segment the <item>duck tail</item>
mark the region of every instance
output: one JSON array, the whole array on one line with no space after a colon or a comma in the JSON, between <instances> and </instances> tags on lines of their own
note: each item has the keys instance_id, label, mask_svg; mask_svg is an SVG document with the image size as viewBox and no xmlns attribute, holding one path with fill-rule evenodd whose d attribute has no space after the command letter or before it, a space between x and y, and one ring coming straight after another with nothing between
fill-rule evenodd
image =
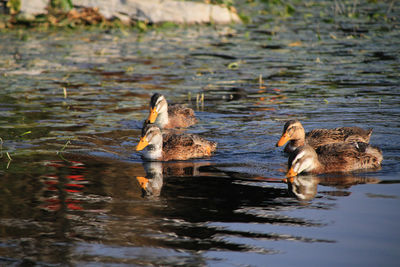
<instances>
[{"instance_id":1,"label":"duck tail","mask_svg":"<svg viewBox=\"0 0 400 267\"><path fill-rule=\"evenodd\" d=\"M366 153L371 156L372 162L374 163L374 167L378 167L380 166L382 161L383 161L383 155L381 149L377 147L373 146L368 146L366 150Z\"/></svg>"},{"instance_id":2,"label":"duck tail","mask_svg":"<svg viewBox=\"0 0 400 267\"><path fill-rule=\"evenodd\" d=\"M373 131L373 128L369 128L367 131L367 136L366 137L368 143L369 141Z\"/></svg>"},{"instance_id":3,"label":"duck tail","mask_svg":"<svg viewBox=\"0 0 400 267\"><path fill-rule=\"evenodd\" d=\"M214 152L216 150L217 146L217 142L211 141L209 141L209 145L211 152Z\"/></svg>"},{"instance_id":4,"label":"duck tail","mask_svg":"<svg viewBox=\"0 0 400 267\"><path fill-rule=\"evenodd\" d=\"M369 145L365 147L365 152L362 152L363 156L361 156L359 163L360 164L359 168L362 169L376 169L380 168L383 157L382 152L379 148Z\"/></svg>"}]
</instances>

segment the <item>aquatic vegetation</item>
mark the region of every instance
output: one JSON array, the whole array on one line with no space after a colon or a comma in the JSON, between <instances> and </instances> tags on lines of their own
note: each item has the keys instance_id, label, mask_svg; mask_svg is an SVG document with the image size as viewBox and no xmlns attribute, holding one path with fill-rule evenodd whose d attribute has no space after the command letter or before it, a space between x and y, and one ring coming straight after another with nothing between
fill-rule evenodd
<instances>
[{"instance_id":1,"label":"aquatic vegetation","mask_svg":"<svg viewBox=\"0 0 400 267\"><path fill-rule=\"evenodd\" d=\"M6 5L9 9L11 14L15 14L18 13L21 7L21 0L10 0L8 1L7 1Z\"/></svg>"},{"instance_id":2,"label":"aquatic vegetation","mask_svg":"<svg viewBox=\"0 0 400 267\"><path fill-rule=\"evenodd\" d=\"M73 4L72 1L74 0L50 0L50 7L54 9L65 11L68 11L72 9L73 8Z\"/></svg>"},{"instance_id":3,"label":"aquatic vegetation","mask_svg":"<svg viewBox=\"0 0 400 267\"><path fill-rule=\"evenodd\" d=\"M264 5L264 7L263 12L264 12L282 17L289 17L293 15L296 10L295 5L295 3L299 3L301 1L292 1L272 0L260 0Z\"/></svg>"},{"instance_id":4,"label":"aquatic vegetation","mask_svg":"<svg viewBox=\"0 0 400 267\"><path fill-rule=\"evenodd\" d=\"M231 70L235 70L239 68L239 63L241 62L232 62L228 64L227 68Z\"/></svg>"}]
</instances>

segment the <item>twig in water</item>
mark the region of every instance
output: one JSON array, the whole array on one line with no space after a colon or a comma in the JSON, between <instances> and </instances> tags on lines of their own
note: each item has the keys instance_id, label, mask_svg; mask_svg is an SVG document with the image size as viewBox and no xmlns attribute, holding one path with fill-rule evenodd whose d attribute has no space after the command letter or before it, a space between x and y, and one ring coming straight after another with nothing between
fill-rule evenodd
<instances>
[{"instance_id":1,"label":"twig in water","mask_svg":"<svg viewBox=\"0 0 400 267\"><path fill-rule=\"evenodd\" d=\"M357 0L354 0L353 4L352 15L354 16L355 15L358 2Z\"/></svg>"},{"instance_id":2,"label":"twig in water","mask_svg":"<svg viewBox=\"0 0 400 267\"><path fill-rule=\"evenodd\" d=\"M61 153L66 148L69 143L70 145L70 141L69 139L59 151L58 150L56 154L57 154L62 160L67 161L69 160L65 159Z\"/></svg>"},{"instance_id":3,"label":"twig in water","mask_svg":"<svg viewBox=\"0 0 400 267\"><path fill-rule=\"evenodd\" d=\"M66 148L69 143L70 145L70 140L68 140L61 149L62 150L57 151L57 155L58 155L62 152L63 152L65 148Z\"/></svg>"},{"instance_id":4,"label":"twig in water","mask_svg":"<svg viewBox=\"0 0 400 267\"><path fill-rule=\"evenodd\" d=\"M20 135L21 137L28 134L32 133L32 131L26 131L28 132L24 132L24 133Z\"/></svg>"},{"instance_id":5,"label":"twig in water","mask_svg":"<svg viewBox=\"0 0 400 267\"><path fill-rule=\"evenodd\" d=\"M261 73L259 76L259 89L266 89L266 86L262 85L264 84L263 78Z\"/></svg>"},{"instance_id":6,"label":"twig in water","mask_svg":"<svg viewBox=\"0 0 400 267\"><path fill-rule=\"evenodd\" d=\"M396 0L393 0L390 4L386 12L386 15L388 15L393 7L394 1Z\"/></svg>"},{"instance_id":7,"label":"twig in water","mask_svg":"<svg viewBox=\"0 0 400 267\"><path fill-rule=\"evenodd\" d=\"M0 158L4 157L3 156L3 150L2 146L3 144L3 140L0 136ZM10 156L9 152L6 152L7 158L8 156L8 161L6 169L8 169L12 160L11 156Z\"/></svg>"},{"instance_id":8,"label":"twig in water","mask_svg":"<svg viewBox=\"0 0 400 267\"><path fill-rule=\"evenodd\" d=\"M0 158L4 157L3 156L3 152L2 149L3 151L2 147L3 143L3 140L0 136Z\"/></svg>"},{"instance_id":9,"label":"twig in water","mask_svg":"<svg viewBox=\"0 0 400 267\"><path fill-rule=\"evenodd\" d=\"M201 105L201 108L204 109L204 94L203 92L200 96L200 94L196 94L196 106L198 110L200 105Z\"/></svg>"},{"instance_id":10,"label":"twig in water","mask_svg":"<svg viewBox=\"0 0 400 267\"><path fill-rule=\"evenodd\" d=\"M12 160L11 156L10 156L9 152L6 152L6 154L9 160L7 164L6 170L7 169L8 169Z\"/></svg>"}]
</instances>

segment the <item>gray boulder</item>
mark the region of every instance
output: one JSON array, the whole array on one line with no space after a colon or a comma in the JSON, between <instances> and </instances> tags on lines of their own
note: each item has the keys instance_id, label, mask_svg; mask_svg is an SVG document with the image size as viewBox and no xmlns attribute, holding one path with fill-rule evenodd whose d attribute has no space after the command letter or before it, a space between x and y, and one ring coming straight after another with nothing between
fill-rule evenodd
<instances>
[{"instance_id":1,"label":"gray boulder","mask_svg":"<svg viewBox=\"0 0 400 267\"><path fill-rule=\"evenodd\" d=\"M110 0L74 0L73 2L75 6L88 7L97 7L100 13L108 19L115 17L123 18L133 20L145 21L151 23L171 22L180 23L207 23L211 22L218 23L224 23L239 22L240 20L237 14L231 11L227 8L215 5L194 2L190 2L167 0Z\"/></svg>"},{"instance_id":2,"label":"gray boulder","mask_svg":"<svg viewBox=\"0 0 400 267\"><path fill-rule=\"evenodd\" d=\"M222 24L234 22L240 22L238 15L234 12L225 7L195 2L167 0L77 0L72 0L74 7L89 7L98 8L99 12L107 19L118 18L125 22L136 21L144 21L150 23L160 23L164 22L185 23L189 24L198 23L220 23ZM47 13L46 8L50 0L21 0L21 13L29 15L34 15Z\"/></svg>"},{"instance_id":3,"label":"gray boulder","mask_svg":"<svg viewBox=\"0 0 400 267\"><path fill-rule=\"evenodd\" d=\"M47 13L47 8L49 1L50 0L21 0L21 7L20 12L27 15L34 15L43 14Z\"/></svg>"}]
</instances>

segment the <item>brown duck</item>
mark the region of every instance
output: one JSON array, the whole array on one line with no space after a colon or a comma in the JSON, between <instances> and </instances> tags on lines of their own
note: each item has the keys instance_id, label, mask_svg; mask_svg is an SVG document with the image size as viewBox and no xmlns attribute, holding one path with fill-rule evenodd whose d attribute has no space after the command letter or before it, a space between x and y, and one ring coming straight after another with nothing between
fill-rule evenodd
<instances>
[{"instance_id":1,"label":"brown duck","mask_svg":"<svg viewBox=\"0 0 400 267\"><path fill-rule=\"evenodd\" d=\"M287 154L293 152L296 148L306 144L310 145L312 148L316 149L321 146L334 143L341 142L360 142L369 143L370 137L372 133L372 129L365 130L361 128L357 127L343 127L331 129L315 129L311 131L306 134L304 129L300 121L296 120L291 120L285 123L282 135L276 146L282 146L289 141L284 150Z\"/></svg>"},{"instance_id":2,"label":"brown duck","mask_svg":"<svg viewBox=\"0 0 400 267\"><path fill-rule=\"evenodd\" d=\"M329 144L321 147L316 150L309 145L304 145L299 147L289 156L287 177L292 177L304 172L315 174L338 172L348 172L365 169L375 169L379 168L383 159L382 153L380 149L363 142L355 142L351 143L339 143Z\"/></svg>"},{"instance_id":3,"label":"brown duck","mask_svg":"<svg viewBox=\"0 0 400 267\"><path fill-rule=\"evenodd\" d=\"M205 139L193 134L184 134L166 133L162 134L160 129L156 125L149 124L142 129L142 133L140 141L136 148L137 152L145 148L143 155L144 159L155 161L185 160L193 158L198 158L210 156L216 149L217 143Z\"/></svg>"},{"instance_id":4,"label":"brown duck","mask_svg":"<svg viewBox=\"0 0 400 267\"><path fill-rule=\"evenodd\" d=\"M151 97L150 104L150 112L147 121L149 123L154 123L162 129L179 128L185 128L197 123L197 120L194 113L193 109L188 108L182 105L174 105L169 107L166 99L163 95L156 93Z\"/></svg>"}]
</instances>

